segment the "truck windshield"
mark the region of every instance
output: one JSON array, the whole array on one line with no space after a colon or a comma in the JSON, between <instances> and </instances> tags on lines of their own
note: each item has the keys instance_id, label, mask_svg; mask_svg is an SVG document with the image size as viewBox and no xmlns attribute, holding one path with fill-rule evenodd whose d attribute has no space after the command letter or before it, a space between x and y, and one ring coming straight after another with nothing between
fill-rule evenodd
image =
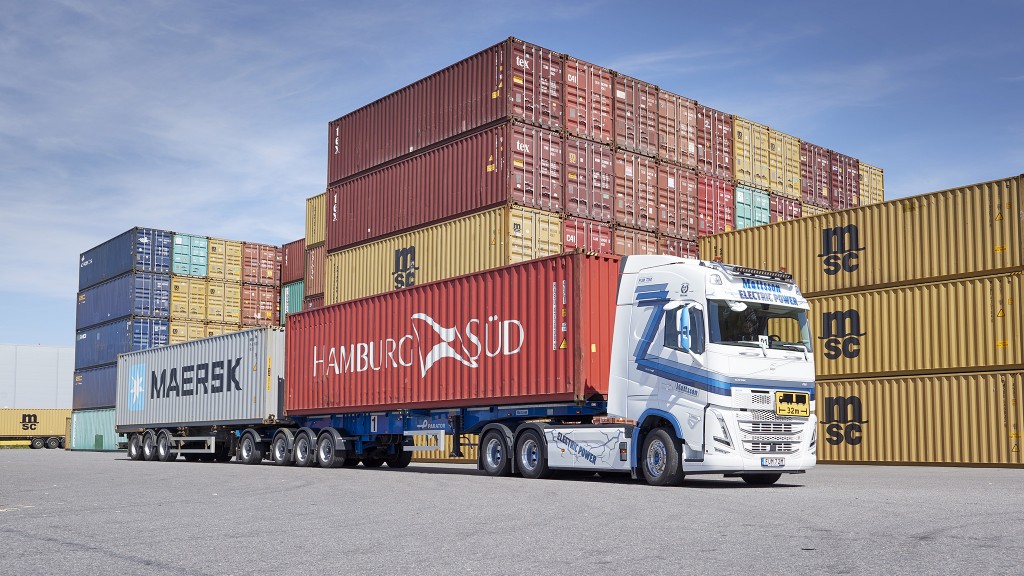
<instances>
[{"instance_id":1,"label":"truck windshield","mask_svg":"<svg viewBox=\"0 0 1024 576\"><path fill-rule=\"evenodd\" d=\"M759 347L759 336L769 337L769 348L775 349L812 352L809 324L805 310L766 304L716 300L709 300L709 342L718 344Z\"/></svg>"}]
</instances>

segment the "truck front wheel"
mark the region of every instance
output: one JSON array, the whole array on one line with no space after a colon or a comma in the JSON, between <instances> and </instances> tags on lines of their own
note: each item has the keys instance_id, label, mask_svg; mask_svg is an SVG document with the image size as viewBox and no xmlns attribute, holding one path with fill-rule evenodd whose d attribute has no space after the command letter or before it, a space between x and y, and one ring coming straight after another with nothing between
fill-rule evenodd
<instances>
[{"instance_id":1,"label":"truck front wheel","mask_svg":"<svg viewBox=\"0 0 1024 576\"><path fill-rule=\"evenodd\" d=\"M667 486L680 484L684 477L680 460L680 443L666 428L657 428L650 431L644 441L641 465L644 476L648 484L655 486Z\"/></svg>"},{"instance_id":2,"label":"truck front wheel","mask_svg":"<svg viewBox=\"0 0 1024 576\"><path fill-rule=\"evenodd\" d=\"M497 431L491 431L486 434L482 440L480 446L481 461L483 469L490 475L502 477L511 475L512 463L506 441L503 434Z\"/></svg>"},{"instance_id":3,"label":"truck front wheel","mask_svg":"<svg viewBox=\"0 0 1024 576\"><path fill-rule=\"evenodd\" d=\"M130 460L137 461L142 460L143 457L142 452L142 437L136 433L130 436L128 447L128 456Z\"/></svg>"},{"instance_id":4,"label":"truck front wheel","mask_svg":"<svg viewBox=\"0 0 1024 576\"><path fill-rule=\"evenodd\" d=\"M518 438L516 451L518 468L523 477L536 479L551 476L546 460L545 447L538 433L533 430L527 430Z\"/></svg>"}]
</instances>

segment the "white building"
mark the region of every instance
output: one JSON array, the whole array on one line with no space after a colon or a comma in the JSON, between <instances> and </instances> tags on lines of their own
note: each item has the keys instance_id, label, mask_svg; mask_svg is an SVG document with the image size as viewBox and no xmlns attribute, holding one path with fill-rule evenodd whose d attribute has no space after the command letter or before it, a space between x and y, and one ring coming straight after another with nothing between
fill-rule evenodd
<instances>
[{"instance_id":1,"label":"white building","mask_svg":"<svg viewBox=\"0 0 1024 576\"><path fill-rule=\"evenodd\" d=\"M72 408L72 400L74 372L74 347L0 344L0 408L67 409Z\"/></svg>"}]
</instances>

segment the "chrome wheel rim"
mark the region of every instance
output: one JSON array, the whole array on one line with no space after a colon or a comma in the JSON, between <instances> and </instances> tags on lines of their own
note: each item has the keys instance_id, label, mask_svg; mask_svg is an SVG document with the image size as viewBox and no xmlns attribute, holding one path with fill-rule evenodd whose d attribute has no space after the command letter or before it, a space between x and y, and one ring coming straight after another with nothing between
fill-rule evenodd
<instances>
[{"instance_id":1,"label":"chrome wheel rim","mask_svg":"<svg viewBox=\"0 0 1024 576\"><path fill-rule=\"evenodd\" d=\"M497 469L500 468L504 460L504 456L502 442L499 438L492 438L488 442L486 447L485 454L486 461L489 467L493 469Z\"/></svg>"},{"instance_id":2,"label":"chrome wheel rim","mask_svg":"<svg viewBox=\"0 0 1024 576\"><path fill-rule=\"evenodd\" d=\"M664 444L661 440L653 440L648 448L646 458L646 467L649 474L653 477L659 477L663 475L665 471L667 454L667 450Z\"/></svg>"}]
</instances>

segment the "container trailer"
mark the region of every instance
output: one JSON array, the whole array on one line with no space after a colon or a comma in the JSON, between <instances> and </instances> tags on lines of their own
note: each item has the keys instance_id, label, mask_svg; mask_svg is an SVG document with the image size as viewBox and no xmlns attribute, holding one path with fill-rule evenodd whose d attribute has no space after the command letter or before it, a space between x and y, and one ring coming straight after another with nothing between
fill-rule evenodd
<instances>
[{"instance_id":1,"label":"container trailer","mask_svg":"<svg viewBox=\"0 0 1024 576\"><path fill-rule=\"evenodd\" d=\"M7 441L27 441L31 449L50 449L63 448L65 444L66 431L71 414L71 409L0 409L0 440Z\"/></svg>"},{"instance_id":2,"label":"container trailer","mask_svg":"<svg viewBox=\"0 0 1024 576\"><path fill-rule=\"evenodd\" d=\"M544 477L559 469L628 474L654 485L676 484L689 474L724 474L757 485L773 484L784 474L806 472L816 461L814 362L807 303L790 275L672 256L605 256L577 252L536 260L289 315L286 336L280 329L264 328L120 356L118 367L117 432L128 435L128 453L135 460L212 459L304 466L407 467L415 450L434 450L448 440L452 455L461 456L465 435L479 437L477 467L494 476Z\"/></svg>"}]
</instances>

